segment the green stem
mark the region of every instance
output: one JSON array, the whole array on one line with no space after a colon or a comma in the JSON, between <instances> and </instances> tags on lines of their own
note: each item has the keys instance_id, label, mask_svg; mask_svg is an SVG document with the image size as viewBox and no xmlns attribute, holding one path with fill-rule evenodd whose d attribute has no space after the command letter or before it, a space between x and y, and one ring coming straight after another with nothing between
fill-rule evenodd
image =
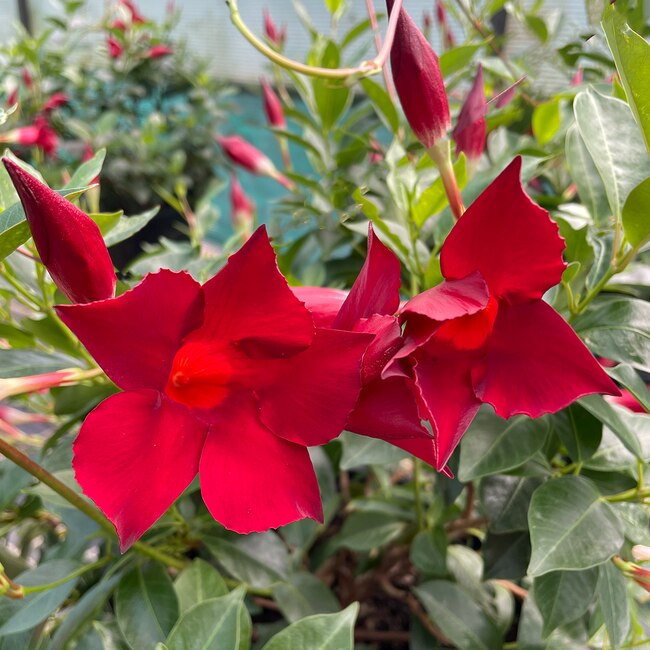
<instances>
[{"instance_id":1,"label":"green stem","mask_svg":"<svg viewBox=\"0 0 650 650\"><path fill-rule=\"evenodd\" d=\"M115 533L113 525L92 505L83 497L51 474L44 468L4 440L0 439L0 453L40 481L49 487L96 523L107 533L112 537ZM135 542L132 547L136 551L171 567L181 569L186 565L185 561L164 553L153 547L143 542Z\"/></svg>"},{"instance_id":2,"label":"green stem","mask_svg":"<svg viewBox=\"0 0 650 650\"><path fill-rule=\"evenodd\" d=\"M374 59L361 63L358 67L348 68L326 68L308 65L288 58L270 47L256 36L243 21L239 12L236 0L225 0L230 12L231 22L249 42L261 53L273 62L280 66L305 75L323 78L344 80L356 76L365 76L377 74L381 71L388 58L392 45L403 0L395 0L382 49Z\"/></svg>"},{"instance_id":3,"label":"green stem","mask_svg":"<svg viewBox=\"0 0 650 650\"><path fill-rule=\"evenodd\" d=\"M415 505L417 526L419 531L424 529L424 515L421 488L421 465L422 461L418 457L413 457L413 485Z\"/></svg>"},{"instance_id":4,"label":"green stem","mask_svg":"<svg viewBox=\"0 0 650 650\"><path fill-rule=\"evenodd\" d=\"M0 272L5 280L22 296L28 301L31 307L40 310L44 307L28 290L23 287L21 283L17 280L9 273L4 265L0 265Z\"/></svg>"},{"instance_id":5,"label":"green stem","mask_svg":"<svg viewBox=\"0 0 650 650\"><path fill-rule=\"evenodd\" d=\"M88 572L101 567L107 564L114 559L110 556L106 556L101 559L93 563L83 566L64 577L53 582L41 585L29 586L21 586L22 593L26 596L32 593L36 593L46 591L57 587Z\"/></svg>"},{"instance_id":6,"label":"green stem","mask_svg":"<svg viewBox=\"0 0 650 650\"><path fill-rule=\"evenodd\" d=\"M236 580L228 578L224 578L224 581L227 587L232 590L242 585L246 588L246 590L249 595L256 596L264 598L272 598L273 594L272 589L268 588L258 588Z\"/></svg>"},{"instance_id":7,"label":"green stem","mask_svg":"<svg viewBox=\"0 0 650 650\"><path fill-rule=\"evenodd\" d=\"M640 489L638 486L617 494L601 497L606 501L611 502L616 502L633 501L646 498L650 496L650 488L646 489L642 488Z\"/></svg>"},{"instance_id":8,"label":"green stem","mask_svg":"<svg viewBox=\"0 0 650 650\"><path fill-rule=\"evenodd\" d=\"M451 153L450 142L447 140L442 140L433 145L431 148L427 149L428 154L438 168L440 176L453 216L456 221L460 218L465 211L451 159Z\"/></svg>"}]
</instances>

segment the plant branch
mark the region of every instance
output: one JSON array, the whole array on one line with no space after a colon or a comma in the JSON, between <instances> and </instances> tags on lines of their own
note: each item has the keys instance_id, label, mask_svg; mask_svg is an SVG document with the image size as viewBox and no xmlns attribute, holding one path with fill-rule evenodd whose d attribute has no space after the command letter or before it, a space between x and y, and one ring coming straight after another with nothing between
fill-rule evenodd
<instances>
[{"instance_id":1,"label":"plant branch","mask_svg":"<svg viewBox=\"0 0 650 650\"><path fill-rule=\"evenodd\" d=\"M357 76L367 76L379 73L383 68L388 58L392 45L403 0L396 0L390 17L383 46L379 53L372 60L362 62L358 67L338 68L326 68L307 65L301 62L288 58L270 47L256 36L248 27L241 18L236 0L225 0L230 12L231 21L238 30L256 49L270 60L280 66L305 75L331 79L337 79L341 80Z\"/></svg>"}]
</instances>

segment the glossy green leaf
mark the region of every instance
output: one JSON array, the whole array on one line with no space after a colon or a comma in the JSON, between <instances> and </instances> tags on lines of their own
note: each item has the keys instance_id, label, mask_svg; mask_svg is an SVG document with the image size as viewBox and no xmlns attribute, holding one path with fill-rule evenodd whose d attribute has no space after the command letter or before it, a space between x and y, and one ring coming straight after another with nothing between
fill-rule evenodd
<instances>
[{"instance_id":1,"label":"glossy green leaf","mask_svg":"<svg viewBox=\"0 0 650 650\"><path fill-rule=\"evenodd\" d=\"M553 419L555 430L572 460L577 463L583 462L592 456L599 447L602 437L602 423L593 415L578 404L572 404L556 415Z\"/></svg>"},{"instance_id":2,"label":"glossy green leaf","mask_svg":"<svg viewBox=\"0 0 650 650\"><path fill-rule=\"evenodd\" d=\"M337 612L340 606L332 591L318 578L313 574L305 572L292 573L285 581L276 584L272 586L273 597L285 618L291 623L312 615Z\"/></svg>"},{"instance_id":3,"label":"glossy green leaf","mask_svg":"<svg viewBox=\"0 0 650 650\"><path fill-rule=\"evenodd\" d=\"M637 372L630 366L626 364L619 364L611 368L606 369L607 373L616 380L630 392L650 414L650 391L645 383Z\"/></svg>"},{"instance_id":4,"label":"glossy green leaf","mask_svg":"<svg viewBox=\"0 0 650 650\"><path fill-rule=\"evenodd\" d=\"M474 55L484 44L480 43L478 44L470 44L462 45L450 49L441 54L439 60L440 68L444 78L454 73L467 67Z\"/></svg>"},{"instance_id":5,"label":"glossy green leaf","mask_svg":"<svg viewBox=\"0 0 650 650\"><path fill-rule=\"evenodd\" d=\"M600 228L611 226L612 214L603 182L599 173L575 123L567 131L565 150L567 163L572 177L576 184L581 201L587 208L596 226Z\"/></svg>"},{"instance_id":6,"label":"glossy green leaf","mask_svg":"<svg viewBox=\"0 0 650 650\"><path fill-rule=\"evenodd\" d=\"M640 246L647 241L650 236L650 220L648 217L650 210L650 177L644 180L630 192L625 202L622 213L622 221L626 239L634 246Z\"/></svg>"},{"instance_id":7,"label":"glossy green leaf","mask_svg":"<svg viewBox=\"0 0 650 650\"><path fill-rule=\"evenodd\" d=\"M561 124L560 101L557 97L535 107L532 118L532 125L533 133L537 141L542 145L546 144L551 141L560 128Z\"/></svg>"},{"instance_id":8,"label":"glossy green leaf","mask_svg":"<svg viewBox=\"0 0 650 650\"><path fill-rule=\"evenodd\" d=\"M640 35L635 32L627 23L623 14L618 11L614 5L609 5L603 15L602 25L610 48L613 54L619 74L632 110L641 128L649 154L650 152L650 88L648 82L650 78L650 44Z\"/></svg>"},{"instance_id":9,"label":"glossy green leaf","mask_svg":"<svg viewBox=\"0 0 650 650\"><path fill-rule=\"evenodd\" d=\"M470 598L467 592L453 582L441 580L434 580L422 584L414 589L417 597L422 603L435 626L439 628L452 642L459 650L501 650L501 637L495 624L486 614L477 603Z\"/></svg>"},{"instance_id":10,"label":"glossy green leaf","mask_svg":"<svg viewBox=\"0 0 650 650\"><path fill-rule=\"evenodd\" d=\"M489 520L489 529L495 533L506 533L525 530L528 528L527 514L530 501L534 492L542 483L542 479L503 475L487 476L482 480L480 486L480 497L483 508Z\"/></svg>"},{"instance_id":11,"label":"glossy green leaf","mask_svg":"<svg viewBox=\"0 0 650 650\"><path fill-rule=\"evenodd\" d=\"M594 598L594 594L598 580L599 571L597 567L580 571L553 571L534 579L534 598L544 621L543 628L543 635L547 636L556 628L579 618L587 609Z\"/></svg>"},{"instance_id":12,"label":"glossy green leaf","mask_svg":"<svg viewBox=\"0 0 650 650\"><path fill-rule=\"evenodd\" d=\"M520 531L502 534L495 534L489 531L482 545L482 550L484 557L485 569L484 578L489 579L505 579L519 581L526 575L531 553L530 539L527 531Z\"/></svg>"},{"instance_id":13,"label":"glossy green leaf","mask_svg":"<svg viewBox=\"0 0 650 650\"><path fill-rule=\"evenodd\" d=\"M323 131L326 132L330 130L347 109L352 98L351 89L339 80L320 78L311 79L314 100L319 115ZM323 43L317 56L310 57L310 63L327 68L337 68L340 64L340 52L335 42L328 40Z\"/></svg>"},{"instance_id":14,"label":"glossy green leaf","mask_svg":"<svg viewBox=\"0 0 650 650\"><path fill-rule=\"evenodd\" d=\"M422 227L426 220L442 211L448 204L448 199L441 179L439 176L434 182L419 195L417 202L413 205L412 216L415 223L418 227ZM468 180L466 158L463 152L453 166L459 190L463 190Z\"/></svg>"},{"instance_id":15,"label":"glossy green leaf","mask_svg":"<svg viewBox=\"0 0 650 650\"><path fill-rule=\"evenodd\" d=\"M518 467L534 456L544 444L550 428L548 419L531 419L524 416L519 416L506 421L486 411L481 411L462 439L459 472L460 481L466 482L484 476L500 473Z\"/></svg>"},{"instance_id":16,"label":"glossy green leaf","mask_svg":"<svg viewBox=\"0 0 650 650\"><path fill-rule=\"evenodd\" d=\"M337 546L349 548L354 551L368 551L385 545L396 539L404 532L405 526L404 522L396 520L394 516L375 512L353 512L345 521L339 533L335 538Z\"/></svg>"},{"instance_id":17,"label":"glossy green leaf","mask_svg":"<svg viewBox=\"0 0 650 650\"><path fill-rule=\"evenodd\" d=\"M106 156L106 148L101 148L90 159L82 163L75 171L66 185L66 187L78 187L90 185L99 176Z\"/></svg>"},{"instance_id":18,"label":"glossy green leaf","mask_svg":"<svg viewBox=\"0 0 650 650\"><path fill-rule=\"evenodd\" d=\"M180 614L184 613L193 606L208 599L220 597L228 593L227 587L219 572L211 565L202 559L198 558L193 560L192 564L181 572L173 584L178 600Z\"/></svg>"},{"instance_id":19,"label":"glossy green leaf","mask_svg":"<svg viewBox=\"0 0 650 650\"><path fill-rule=\"evenodd\" d=\"M237 538L233 541L208 538L204 540L207 547L224 569L234 577L246 583L256 587L267 587L275 582L287 577L289 573L289 556L285 545L275 532L270 531L265 533L247 535Z\"/></svg>"},{"instance_id":20,"label":"glossy green leaf","mask_svg":"<svg viewBox=\"0 0 650 650\"><path fill-rule=\"evenodd\" d=\"M79 367L79 362L75 359L61 354L47 353L38 350L22 349L0 349L0 378L22 377L32 375L53 372L61 369Z\"/></svg>"},{"instance_id":21,"label":"glossy green leaf","mask_svg":"<svg viewBox=\"0 0 650 650\"><path fill-rule=\"evenodd\" d=\"M345 470L368 465L379 465L394 464L407 457L408 453L389 443L381 440L344 431L339 438L343 448L343 452L340 463L340 469Z\"/></svg>"},{"instance_id":22,"label":"glossy green leaf","mask_svg":"<svg viewBox=\"0 0 650 650\"><path fill-rule=\"evenodd\" d=\"M397 110L389 94L382 86L368 78L364 78L361 82L362 88L377 110L377 111L393 134L397 133L400 124Z\"/></svg>"},{"instance_id":23,"label":"glossy green leaf","mask_svg":"<svg viewBox=\"0 0 650 650\"><path fill-rule=\"evenodd\" d=\"M598 599L605 623L611 646L614 650L624 644L630 629L630 605L627 592L626 578L622 572L614 566L613 562L607 562L600 566L597 590Z\"/></svg>"},{"instance_id":24,"label":"glossy green leaf","mask_svg":"<svg viewBox=\"0 0 650 650\"><path fill-rule=\"evenodd\" d=\"M421 531L416 535L411 544L410 551L410 558L412 563L425 578L439 578L447 575L447 561L446 563L448 541L446 533L442 527L437 527L433 529Z\"/></svg>"},{"instance_id":25,"label":"glossy green leaf","mask_svg":"<svg viewBox=\"0 0 650 650\"><path fill-rule=\"evenodd\" d=\"M574 102L574 112L580 134L603 181L612 213L618 218L622 215L624 205L631 191L650 175L650 160L639 136L639 128L628 105L617 99L604 96L591 89L578 93Z\"/></svg>"},{"instance_id":26,"label":"glossy green leaf","mask_svg":"<svg viewBox=\"0 0 650 650\"><path fill-rule=\"evenodd\" d=\"M104 239L107 246L112 246L125 240L138 232L143 228L155 217L159 210L159 206L137 215L121 217L116 225L112 227Z\"/></svg>"},{"instance_id":27,"label":"glossy green leaf","mask_svg":"<svg viewBox=\"0 0 650 650\"><path fill-rule=\"evenodd\" d=\"M568 476L547 481L533 494L528 515L532 549L532 556L528 571L533 575L542 575L551 571L587 569L604 562L620 551L623 540L620 522L608 504L602 500L595 486L589 480L576 476Z\"/></svg>"},{"instance_id":28,"label":"glossy green leaf","mask_svg":"<svg viewBox=\"0 0 650 650\"><path fill-rule=\"evenodd\" d=\"M66 600L78 582L78 578L74 578L56 587L43 591L30 594L19 600L13 600L9 603L5 603L1 613L0 638L28 630L42 622ZM24 586L35 586L48 584L61 579L65 577L80 567L80 563L69 560L58 559L46 562L17 576L14 581Z\"/></svg>"},{"instance_id":29,"label":"glossy green leaf","mask_svg":"<svg viewBox=\"0 0 650 650\"><path fill-rule=\"evenodd\" d=\"M323 614L304 618L292 624L274 636L268 643L263 646L262 650L353 650L354 646L353 636L355 623L359 608L358 603L353 603L339 613L333 614Z\"/></svg>"},{"instance_id":30,"label":"glossy green leaf","mask_svg":"<svg viewBox=\"0 0 650 650\"><path fill-rule=\"evenodd\" d=\"M169 634L166 643L169 650L194 650L199 648L203 650L248 650L250 646L252 624L247 610L244 604L245 588L240 587L230 593L218 598L211 598L190 607L178 620Z\"/></svg>"},{"instance_id":31,"label":"glossy green leaf","mask_svg":"<svg viewBox=\"0 0 650 650\"><path fill-rule=\"evenodd\" d=\"M132 648L150 648L160 641L164 641L178 618L178 602L172 583L163 566L151 563L143 567L139 566L123 576L118 586L115 596L115 609L118 625L124 637Z\"/></svg>"},{"instance_id":32,"label":"glossy green leaf","mask_svg":"<svg viewBox=\"0 0 650 650\"><path fill-rule=\"evenodd\" d=\"M603 357L630 364L643 371L650 372L650 303L642 300L627 298L619 298L607 301L577 318L574 323L574 327L593 352Z\"/></svg>"}]
</instances>

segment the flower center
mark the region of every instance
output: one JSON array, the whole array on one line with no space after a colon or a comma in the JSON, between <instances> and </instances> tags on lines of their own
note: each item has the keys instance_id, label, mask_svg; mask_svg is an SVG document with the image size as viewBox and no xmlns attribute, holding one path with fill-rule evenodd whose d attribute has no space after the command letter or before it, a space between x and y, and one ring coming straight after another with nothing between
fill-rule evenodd
<instances>
[{"instance_id":1,"label":"flower center","mask_svg":"<svg viewBox=\"0 0 650 650\"><path fill-rule=\"evenodd\" d=\"M201 341L190 341L183 345L178 351L175 356L165 390L169 397L191 408L212 408L224 401L231 391L234 371L232 363L233 359L226 346L217 346Z\"/></svg>"},{"instance_id":2,"label":"flower center","mask_svg":"<svg viewBox=\"0 0 650 650\"><path fill-rule=\"evenodd\" d=\"M444 322L435 333L432 339L433 343L446 345L458 350L478 350L483 346L491 334L498 311L498 301L491 295L485 308L477 313L460 317Z\"/></svg>"}]
</instances>

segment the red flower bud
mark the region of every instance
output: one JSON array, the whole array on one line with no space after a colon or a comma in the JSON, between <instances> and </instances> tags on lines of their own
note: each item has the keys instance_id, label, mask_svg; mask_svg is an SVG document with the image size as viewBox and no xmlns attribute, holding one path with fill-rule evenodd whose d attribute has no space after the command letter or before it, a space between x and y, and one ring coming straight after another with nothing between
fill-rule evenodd
<instances>
[{"instance_id":1,"label":"red flower bud","mask_svg":"<svg viewBox=\"0 0 650 650\"><path fill-rule=\"evenodd\" d=\"M17 128L3 135L0 141L15 143L23 146L30 147L36 146L42 149L47 156L54 157L58 143L58 137L56 133L49 125L43 116L38 116L32 125Z\"/></svg>"},{"instance_id":2,"label":"red flower bud","mask_svg":"<svg viewBox=\"0 0 650 650\"><path fill-rule=\"evenodd\" d=\"M10 108L18 103L19 97L19 87L17 86L13 88L13 89L10 93L7 98L7 106Z\"/></svg>"},{"instance_id":3,"label":"red flower bud","mask_svg":"<svg viewBox=\"0 0 650 650\"><path fill-rule=\"evenodd\" d=\"M114 36L110 35L107 38L107 44L110 57L115 59L120 57L123 52L123 46Z\"/></svg>"},{"instance_id":4,"label":"red flower bud","mask_svg":"<svg viewBox=\"0 0 650 650\"><path fill-rule=\"evenodd\" d=\"M438 141L443 137L451 126L451 122L447 97L437 56L408 13L402 7L391 52L391 64L393 79L404 113L416 136L428 150ZM390 12L393 5L393 0L387 0L387 6Z\"/></svg>"},{"instance_id":5,"label":"red flower bud","mask_svg":"<svg viewBox=\"0 0 650 650\"><path fill-rule=\"evenodd\" d=\"M166 56L173 54L173 49L167 45L162 44L151 47L145 54L145 58L158 58Z\"/></svg>"},{"instance_id":6,"label":"red flower bud","mask_svg":"<svg viewBox=\"0 0 650 650\"><path fill-rule=\"evenodd\" d=\"M252 233L254 220L255 208L252 202L247 196L244 191L236 176L232 173L231 178L231 193L230 193L232 213L231 214L232 223L235 231L241 234L244 241L248 240Z\"/></svg>"},{"instance_id":7,"label":"red flower bud","mask_svg":"<svg viewBox=\"0 0 650 650\"><path fill-rule=\"evenodd\" d=\"M286 25L279 29L276 26L267 8L265 8L263 13L264 15L264 29L266 37L277 49L282 49L283 46L286 39Z\"/></svg>"},{"instance_id":8,"label":"red flower bud","mask_svg":"<svg viewBox=\"0 0 650 650\"><path fill-rule=\"evenodd\" d=\"M295 188L293 182L282 174L268 157L251 144L239 136L222 136L215 139L220 144L228 158L234 163L254 174L269 176L281 184L289 189Z\"/></svg>"},{"instance_id":9,"label":"red flower bud","mask_svg":"<svg viewBox=\"0 0 650 650\"><path fill-rule=\"evenodd\" d=\"M74 303L86 303L114 297L116 280L112 262L98 226L82 211L56 192L29 174L9 158L2 159L22 203L35 245L42 261L58 288Z\"/></svg>"},{"instance_id":10,"label":"red flower bud","mask_svg":"<svg viewBox=\"0 0 650 650\"><path fill-rule=\"evenodd\" d=\"M32 87L33 84L33 80L31 75L28 69L27 68L23 68L22 73L22 78L25 85L28 89Z\"/></svg>"},{"instance_id":11,"label":"red flower bud","mask_svg":"<svg viewBox=\"0 0 650 650\"><path fill-rule=\"evenodd\" d=\"M461 109L456 126L452 134L456 144L456 155L464 152L470 161L477 161L481 156L485 148L486 132L486 122L485 117L487 110L487 104L485 94L482 67L480 64L472 86Z\"/></svg>"},{"instance_id":12,"label":"red flower bud","mask_svg":"<svg viewBox=\"0 0 650 650\"><path fill-rule=\"evenodd\" d=\"M446 10L442 1L440 0L436 0L436 18L442 34L443 44L445 49L450 49L456 46L455 38L452 33L448 23Z\"/></svg>"},{"instance_id":13,"label":"red flower bud","mask_svg":"<svg viewBox=\"0 0 650 650\"><path fill-rule=\"evenodd\" d=\"M584 80L584 73L583 69L579 67L573 76L570 82L571 87L572 86L581 86Z\"/></svg>"},{"instance_id":14,"label":"red flower bud","mask_svg":"<svg viewBox=\"0 0 650 650\"><path fill-rule=\"evenodd\" d=\"M43 107L43 112L47 113L60 107L68 103L70 98L64 93L55 93L50 96L46 102Z\"/></svg>"},{"instance_id":15,"label":"red flower bud","mask_svg":"<svg viewBox=\"0 0 650 650\"><path fill-rule=\"evenodd\" d=\"M268 122L270 126L285 129L286 127L286 122L281 102L279 98L272 88L264 78L262 78L261 83L263 91L264 109Z\"/></svg>"},{"instance_id":16,"label":"red flower bud","mask_svg":"<svg viewBox=\"0 0 650 650\"><path fill-rule=\"evenodd\" d=\"M139 11L132 0L120 0L120 4L125 8L130 15L131 20L133 23L140 24L147 22L146 19Z\"/></svg>"}]
</instances>

